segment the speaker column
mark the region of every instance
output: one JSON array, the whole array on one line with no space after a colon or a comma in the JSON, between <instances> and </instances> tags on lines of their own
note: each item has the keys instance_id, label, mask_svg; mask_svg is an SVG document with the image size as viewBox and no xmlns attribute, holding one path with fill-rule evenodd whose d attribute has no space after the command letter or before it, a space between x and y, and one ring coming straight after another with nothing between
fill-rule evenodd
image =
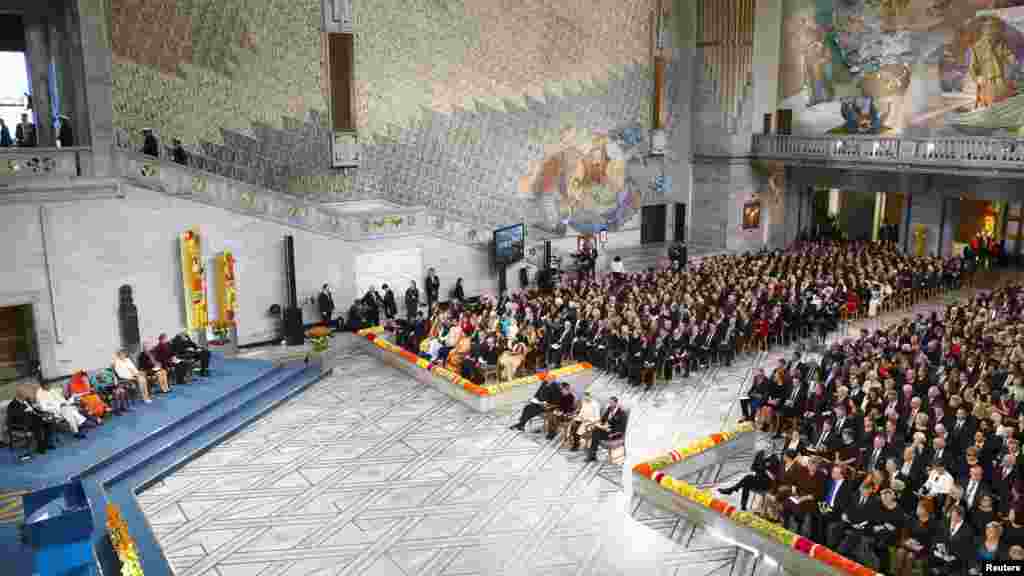
<instances>
[{"instance_id":1,"label":"speaker column","mask_svg":"<svg viewBox=\"0 0 1024 576\"><path fill-rule=\"evenodd\" d=\"M286 306L284 313L284 326L286 343L291 346L302 345L304 341L304 335L301 309L298 306L294 251L294 239L292 235L286 235L284 239L285 284Z\"/></svg>"}]
</instances>

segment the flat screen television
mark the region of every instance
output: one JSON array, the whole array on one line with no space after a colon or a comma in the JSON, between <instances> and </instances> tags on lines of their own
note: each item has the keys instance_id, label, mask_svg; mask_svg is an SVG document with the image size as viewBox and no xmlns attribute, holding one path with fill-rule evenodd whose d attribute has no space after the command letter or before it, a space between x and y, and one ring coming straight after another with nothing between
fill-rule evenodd
<instances>
[{"instance_id":1,"label":"flat screen television","mask_svg":"<svg viewBox=\"0 0 1024 576\"><path fill-rule=\"evenodd\" d=\"M520 261L525 257L526 225L522 223L498 229L494 233L494 260L497 265L508 265Z\"/></svg>"}]
</instances>

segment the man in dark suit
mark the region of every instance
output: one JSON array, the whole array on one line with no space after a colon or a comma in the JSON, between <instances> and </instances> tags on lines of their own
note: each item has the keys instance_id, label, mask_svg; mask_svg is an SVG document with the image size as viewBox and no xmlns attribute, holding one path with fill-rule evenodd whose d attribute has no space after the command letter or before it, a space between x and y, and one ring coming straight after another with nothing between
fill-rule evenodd
<instances>
[{"instance_id":1,"label":"man in dark suit","mask_svg":"<svg viewBox=\"0 0 1024 576\"><path fill-rule=\"evenodd\" d=\"M174 356L184 360L198 361L200 365L200 376L209 376L209 367L211 355L210 351L199 347L190 337L185 331L175 336L171 343L171 350Z\"/></svg>"},{"instance_id":2,"label":"man in dark suit","mask_svg":"<svg viewBox=\"0 0 1024 576\"><path fill-rule=\"evenodd\" d=\"M415 318L415 314L418 310L419 306L419 293L415 279L410 282L410 287L406 290L405 297L405 305L408 319L411 321Z\"/></svg>"},{"instance_id":3,"label":"man in dark suit","mask_svg":"<svg viewBox=\"0 0 1024 576\"><path fill-rule=\"evenodd\" d=\"M833 427L833 423L831 418L825 418L822 422L821 430L816 439L814 439L808 449L821 457L827 457L833 452L838 449L842 439L839 433Z\"/></svg>"},{"instance_id":4,"label":"man in dark suit","mask_svg":"<svg viewBox=\"0 0 1024 576\"><path fill-rule=\"evenodd\" d=\"M969 471L969 476L963 490L962 504L966 513L970 514L976 509L984 494L990 493L990 490L983 477L984 473L981 465L973 465Z\"/></svg>"},{"instance_id":5,"label":"man in dark suit","mask_svg":"<svg viewBox=\"0 0 1024 576\"><path fill-rule=\"evenodd\" d=\"M523 409L519 421L509 428L523 432L526 423L533 418L544 413L547 409L552 409L557 405L561 395L558 383L553 381L543 381L534 396Z\"/></svg>"},{"instance_id":6,"label":"man in dark suit","mask_svg":"<svg viewBox=\"0 0 1024 576\"><path fill-rule=\"evenodd\" d=\"M885 444L885 436L881 434L877 434L873 437L872 448L866 452L864 466L865 470L870 471L883 469L885 461L890 455Z\"/></svg>"},{"instance_id":7,"label":"man in dark suit","mask_svg":"<svg viewBox=\"0 0 1024 576\"><path fill-rule=\"evenodd\" d=\"M594 426L587 461L596 461L596 454L601 442L606 441L612 434L625 434L627 419L627 415L621 408L617 397L614 396L609 399L609 404L602 416L601 421Z\"/></svg>"},{"instance_id":8,"label":"man in dark suit","mask_svg":"<svg viewBox=\"0 0 1024 576\"><path fill-rule=\"evenodd\" d=\"M322 322L327 326L330 326L332 322L332 317L335 306L328 284L324 284L320 293L318 296L318 306L320 313Z\"/></svg>"},{"instance_id":9,"label":"man in dark suit","mask_svg":"<svg viewBox=\"0 0 1024 576\"><path fill-rule=\"evenodd\" d=\"M964 406L957 407L955 419L949 429L949 440L952 446L958 453L964 450L974 442L974 434L977 429L977 421L968 411Z\"/></svg>"},{"instance_id":10,"label":"man in dark suit","mask_svg":"<svg viewBox=\"0 0 1024 576\"><path fill-rule=\"evenodd\" d=\"M859 548L861 538L868 533L872 518L877 516L878 506L877 498L873 495L873 485L869 483L863 483L859 494L852 499L846 511L840 517L840 522L830 525L828 529L828 546L837 550L840 554L847 555Z\"/></svg>"},{"instance_id":11,"label":"man in dark suit","mask_svg":"<svg viewBox=\"0 0 1024 576\"><path fill-rule=\"evenodd\" d=\"M928 467L941 463L946 470L953 470L952 464L954 457L954 452L946 447L945 437L936 437L932 440L933 448L928 457Z\"/></svg>"},{"instance_id":12,"label":"man in dark suit","mask_svg":"<svg viewBox=\"0 0 1024 576\"><path fill-rule=\"evenodd\" d=\"M31 403L25 399L20 386L13 400L8 404L6 416L13 426L29 430L36 441L36 453L43 454L48 449L53 449L51 429L53 425L46 419L42 413L34 409ZM31 457L23 457L24 461Z\"/></svg>"},{"instance_id":13,"label":"man in dark suit","mask_svg":"<svg viewBox=\"0 0 1024 576\"><path fill-rule=\"evenodd\" d=\"M434 268L429 268L425 282L425 288L426 294L428 315L432 314L434 305L438 302L440 283Z\"/></svg>"},{"instance_id":14,"label":"man in dark suit","mask_svg":"<svg viewBox=\"0 0 1024 576\"><path fill-rule=\"evenodd\" d=\"M820 542L826 541L827 537L826 530L828 526L841 520L848 507L855 490L854 483L845 479L844 467L840 465L834 465L831 469L831 476L825 490L823 498L819 501L818 512L813 528L813 539Z\"/></svg>"},{"instance_id":15,"label":"man in dark suit","mask_svg":"<svg viewBox=\"0 0 1024 576\"><path fill-rule=\"evenodd\" d=\"M388 284L383 284L382 287L384 293L382 297L385 317L389 320L393 320L397 315L397 305L394 293Z\"/></svg>"}]
</instances>

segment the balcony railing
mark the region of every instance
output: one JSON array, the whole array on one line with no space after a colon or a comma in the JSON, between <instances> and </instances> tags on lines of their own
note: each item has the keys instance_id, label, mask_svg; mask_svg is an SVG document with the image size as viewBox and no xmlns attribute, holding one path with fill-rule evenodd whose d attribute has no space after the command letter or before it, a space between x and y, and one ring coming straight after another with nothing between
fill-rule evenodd
<instances>
[{"instance_id":1,"label":"balcony railing","mask_svg":"<svg viewBox=\"0 0 1024 576\"><path fill-rule=\"evenodd\" d=\"M754 135L752 152L757 158L783 160L801 160L823 162L855 162L900 165L959 167L969 169L1024 169L1024 140L970 137L940 138L910 138L859 136L806 136Z\"/></svg>"},{"instance_id":2,"label":"balcony railing","mask_svg":"<svg viewBox=\"0 0 1024 576\"><path fill-rule=\"evenodd\" d=\"M455 221L442 212L421 207L382 209L364 213L346 214L334 211L329 206L188 166L119 149L115 155L115 175L134 185L228 210L346 240L361 241L408 236L429 235L438 236L459 244L482 245L488 241L488 231L473 224Z\"/></svg>"},{"instance_id":3,"label":"balcony railing","mask_svg":"<svg viewBox=\"0 0 1024 576\"><path fill-rule=\"evenodd\" d=\"M31 178L76 177L89 175L89 168L91 160L91 150L87 148L27 148L5 147L0 149L0 183L6 184Z\"/></svg>"}]
</instances>

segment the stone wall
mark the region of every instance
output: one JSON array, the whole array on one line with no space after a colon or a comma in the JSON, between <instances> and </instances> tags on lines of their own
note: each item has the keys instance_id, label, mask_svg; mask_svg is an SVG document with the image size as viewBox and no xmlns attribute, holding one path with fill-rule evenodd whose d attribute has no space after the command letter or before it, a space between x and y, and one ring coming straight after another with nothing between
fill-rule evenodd
<instances>
[{"instance_id":1,"label":"stone wall","mask_svg":"<svg viewBox=\"0 0 1024 576\"><path fill-rule=\"evenodd\" d=\"M279 321L267 314L271 304L284 304L283 237L289 233L295 237L297 289L305 323L318 318L312 299L325 281L333 287L338 313L345 313L354 298L354 258L359 252L422 249L424 269L412 273L423 277L428 266L437 268L446 287L458 276L464 277L468 294L496 289L486 250L430 236L412 236L356 244L125 184L121 185L126 198L33 205L10 205L0 212L0 239L19 249L0 261L0 302L34 303L45 375L66 375L76 368L96 369L108 363L111 353L120 346L117 318L118 288L126 283L134 288L142 338L154 338L162 332L172 334L185 328L177 238L188 227L200 229L208 271L213 269L212 257L226 249L233 251L237 261L239 339L242 344L267 340L278 335ZM216 306L210 291L211 312ZM54 288L51 307L50 280Z\"/></svg>"},{"instance_id":2,"label":"stone wall","mask_svg":"<svg viewBox=\"0 0 1024 576\"><path fill-rule=\"evenodd\" d=\"M165 142L180 136L210 171L284 191L334 201L376 198L445 210L454 218L498 225L523 220L559 228L558 217L545 212L545 203L522 182L572 134L579 141L638 129L629 137L645 148L651 108L650 42L653 0L544 0L540 2L397 0L355 2L357 122L362 153L360 169L343 175L327 172L329 144L322 70L319 0L303 0L283 5L266 0L217 2L215 7L197 0L112 0L111 15L114 43L115 120L125 146L140 146L140 128L155 127ZM669 68L668 111L677 93L674 59ZM671 56L675 26L670 12L666 26ZM629 182L643 191L651 182ZM154 18L166 23L159 27L146 23Z\"/></svg>"}]
</instances>

